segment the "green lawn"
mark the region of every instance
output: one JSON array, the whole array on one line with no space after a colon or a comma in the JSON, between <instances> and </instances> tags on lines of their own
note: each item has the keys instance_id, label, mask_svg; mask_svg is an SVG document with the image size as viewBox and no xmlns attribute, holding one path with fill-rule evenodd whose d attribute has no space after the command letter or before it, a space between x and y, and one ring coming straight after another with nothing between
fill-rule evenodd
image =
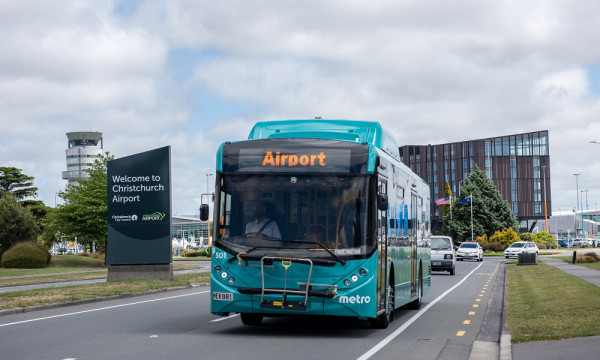
<instances>
[{"instance_id":1,"label":"green lawn","mask_svg":"<svg viewBox=\"0 0 600 360\"><path fill-rule=\"evenodd\" d=\"M507 313L508 327L513 343L546 340L551 340L585 336L600 335L600 288L551 266L541 263L537 266L516 266L516 261L507 261L507 298L508 306Z\"/></svg>"},{"instance_id":2,"label":"green lawn","mask_svg":"<svg viewBox=\"0 0 600 360\"><path fill-rule=\"evenodd\" d=\"M122 294L147 292L148 291L160 291L160 289L187 286L194 284L206 284L209 280L209 273L200 273L196 274L176 275L173 281L149 280L141 280L91 284L53 288L40 289L5 293L0 293L0 310L19 308L26 308L31 306L80 300L117 295Z\"/></svg>"},{"instance_id":3,"label":"green lawn","mask_svg":"<svg viewBox=\"0 0 600 360\"><path fill-rule=\"evenodd\" d=\"M0 286L11 286L33 284L47 282L54 282L91 279L96 278L107 277L107 271L104 266L103 261L87 257L71 255L59 255L53 257L51 263L47 268L35 269L8 269L0 268L0 277L13 276L21 276L25 275L28 277L18 278L0 279ZM187 270L200 267L195 264L180 264L174 263L173 270Z\"/></svg>"}]
</instances>

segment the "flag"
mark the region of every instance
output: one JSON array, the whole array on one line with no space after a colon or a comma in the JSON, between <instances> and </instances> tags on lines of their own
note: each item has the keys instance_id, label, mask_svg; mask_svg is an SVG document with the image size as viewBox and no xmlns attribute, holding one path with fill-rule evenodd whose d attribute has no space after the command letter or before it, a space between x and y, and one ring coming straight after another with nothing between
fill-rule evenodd
<instances>
[{"instance_id":1,"label":"flag","mask_svg":"<svg viewBox=\"0 0 600 360\"><path fill-rule=\"evenodd\" d=\"M460 200L460 201L455 204L458 205L466 203L470 203L472 200L472 196L471 194L469 195L462 200Z\"/></svg>"},{"instance_id":2,"label":"flag","mask_svg":"<svg viewBox=\"0 0 600 360\"><path fill-rule=\"evenodd\" d=\"M450 197L446 197L444 198L440 198L436 201L436 205L447 205L451 204L451 199Z\"/></svg>"}]
</instances>

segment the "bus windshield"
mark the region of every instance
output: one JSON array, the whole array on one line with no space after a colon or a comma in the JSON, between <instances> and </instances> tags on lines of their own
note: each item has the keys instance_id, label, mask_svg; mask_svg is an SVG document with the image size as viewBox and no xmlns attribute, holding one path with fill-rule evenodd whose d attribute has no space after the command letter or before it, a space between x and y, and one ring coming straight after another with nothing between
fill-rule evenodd
<instances>
[{"instance_id":1,"label":"bus windshield","mask_svg":"<svg viewBox=\"0 0 600 360\"><path fill-rule=\"evenodd\" d=\"M366 235L374 232L366 228L374 221L367 221L370 215L374 217L374 209L369 205L370 194L375 192L374 184L370 186L369 177L365 175L331 175L247 174L241 175L222 174L219 180L221 190L217 198L216 215L216 245L233 254L243 253L249 258L267 255L312 258L334 259L363 257L371 253L375 246L374 240Z\"/></svg>"}]
</instances>

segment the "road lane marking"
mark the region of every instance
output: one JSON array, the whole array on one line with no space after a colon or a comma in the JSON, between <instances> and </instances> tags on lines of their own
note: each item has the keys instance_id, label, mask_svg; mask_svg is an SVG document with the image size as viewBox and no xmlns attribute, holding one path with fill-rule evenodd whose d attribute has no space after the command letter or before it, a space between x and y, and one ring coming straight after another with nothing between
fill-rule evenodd
<instances>
[{"instance_id":1,"label":"road lane marking","mask_svg":"<svg viewBox=\"0 0 600 360\"><path fill-rule=\"evenodd\" d=\"M209 321L214 323L226 320L239 316L239 314L235 313L237 314L230 315L226 317L222 317Z\"/></svg>"},{"instance_id":2,"label":"road lane marking","mask_svg":"<svg viewBox=\"0 0 600 360\"><path fill-rule=\"evenodd\" d=\"M93 312L112 309L129 306L160 301L202 294L210 292L207 290L193 293L171 296L163 298L148 300L141 301L130 303L99 308L69 313L39 318L32 319L4 324L0 324L0 327L4 327L8 326L21 324L51 319Z\"/></svg>"},{"instance_id":3,"label":"road lane marking","mask_svg":"<svg viewBox=\"0 0 600 360\"><path fill-rule=\"evenodd\" d=\"M463 323L465 325L469 325L471 322L471 320L464 320Z\"/></svg>"},{"instance_id":4,"label":"road lane marking","mask_svg":"<svg viewBox=\"0 0 600 360\"><path fill-rule=\"evenodd\" d=\"M467 314L472 316L476 314L476 312L475 311L471 311Z\"/></svg>"},{"instance_id":5,"label":"road lane marking","mask_svg":"<svg viewBox=\"0 0 600 360\"><path fill-rule=\"evenodd\" d=\"M459 282L436 298L422 309L419 312L409 319L401 326L365 353L356 360L366 360L368 359L401 334L413 323L426 312L434 305L463 283L477 270L483 265L483 261L474 269L469 273Z\"/></svg>"},{"instance_id":6,"label":"road lane marking","mask_svg":"<svg viewBox=\"0 0 600 360\"><path fill-rule=\"evenodd\" d=\"M461 331L463 330L459 331L456 333L456 336L461 337L465 335L466 331Z\"/></svg>"}]
</instances>

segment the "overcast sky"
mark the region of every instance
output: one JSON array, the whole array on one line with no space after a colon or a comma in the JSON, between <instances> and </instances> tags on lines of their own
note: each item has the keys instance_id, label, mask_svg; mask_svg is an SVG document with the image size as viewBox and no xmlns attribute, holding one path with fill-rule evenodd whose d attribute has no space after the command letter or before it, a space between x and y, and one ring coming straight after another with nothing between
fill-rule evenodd
<instances>
[{"instance_id":1,"label":"overcast sky","mask_svg":"<svg viewBox=\"0 0 600 360\"><path fill-rule=\"evenodd\" d=\"M206 192L207 174L214 174L216 148L224 141L245 139L255 121L315 117L379 121L394 133L400 145L446 143L549 129L553 210L572 210L578 200L574 173L579 173L579 190L586 190L590 210L600 201L600 145L589 141L600 141L600 1L474 1L395 1L312 0L292 1L236 0L142 0L138 1L24 0L0 2L0 166L13 166L34 177L40 200L54 207L56 193L66 186L60 175L66 169L67 132L95 130L103 133L105 150L118 158L168 145L172 146L173 208L174 215L197 214L201 193Z\"/></svg>"}]
</instances>

